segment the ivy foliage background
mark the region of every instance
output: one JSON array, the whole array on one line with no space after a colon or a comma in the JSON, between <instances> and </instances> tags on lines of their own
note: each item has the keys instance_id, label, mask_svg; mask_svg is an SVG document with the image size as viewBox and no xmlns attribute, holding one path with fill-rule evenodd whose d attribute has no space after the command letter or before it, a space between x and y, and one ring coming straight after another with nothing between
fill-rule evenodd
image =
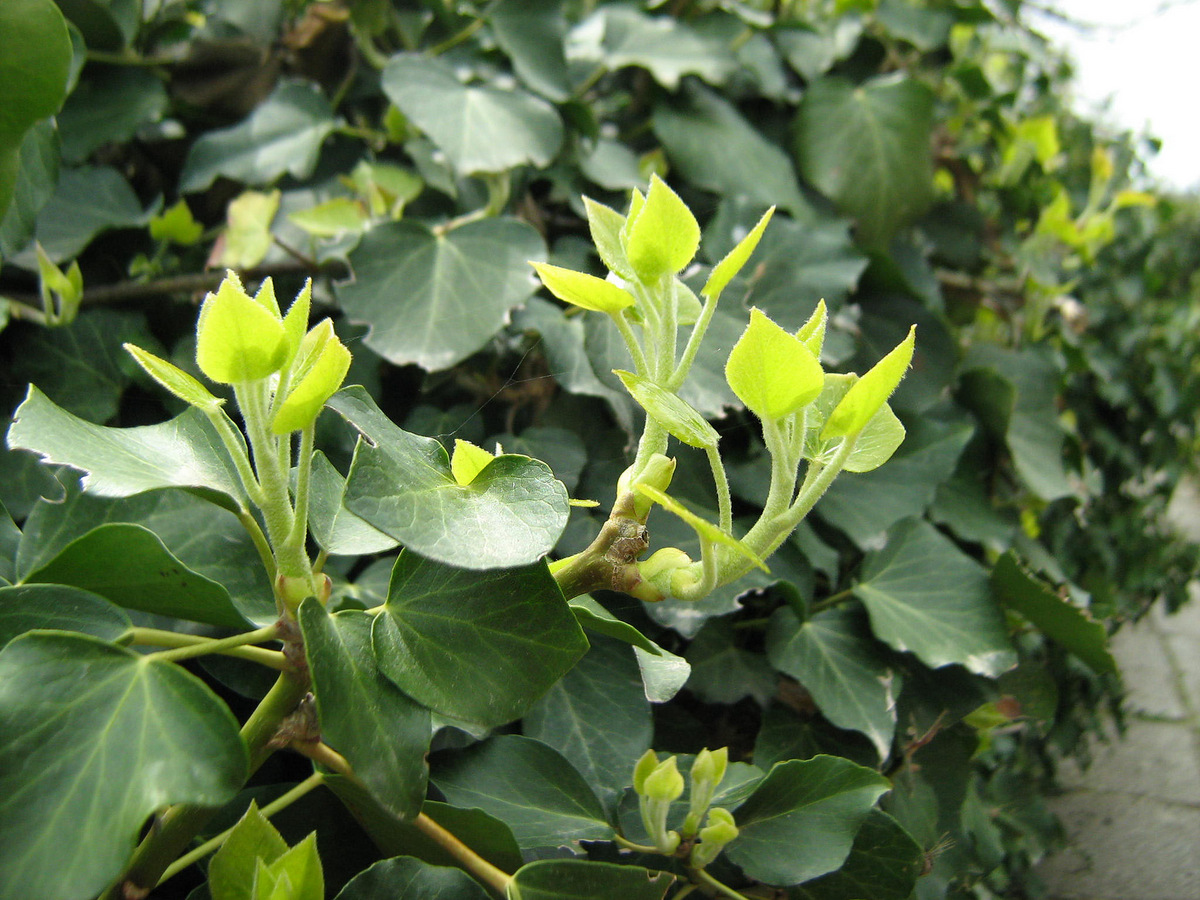
<instances>
[{"instance_id":1,"label":"ivy foliage background","mask_svg":"<svg viewBox=\"0 0 1200 900\"><path fill-rule=\"evenodd\" d=\"M606 867L613 822L639 829L626 784L631 766L648 747L684 754L727 744L744 785L769 777L780 790L833 784L845 759L878 770L891 789L868 815L883 782L829 787L820 802L867 798L842 851L815 849L803 868L779 846L808 833L803 816L771 830L770 796L730 787L744 838L729 851L730 876L786 885L789 898L1037 896L1031 866L1058 835L1040 797L1119 687L1105 635L1157 602L1181 604L1197 557L1165 527L1165 504L1195 453L1196 201L1142 192L1137 142L1074 115L1064 102L1070 70L1024 22L1022 0L694 0L660 5L544 0L445 3L92 0L60 4L67 26L33 0L5 0L0 33L38 42L40 67L2 55L0 94L11 97L31 67L46 75L0 116L0 183L15 186L0 225L3 402L11 412L31 382L52 403L98 426L160 423L170 411L120 346L130 340L194 372L195 302L233 266L249 281L271 274L285 297L312 276L315 300L355 354L351 377L405 430L453 444L455 437L543 459L571 495L611 506L639 413L613 370L631 367L612 325L539 294L530 260L596 271L581 196L621 209L654 172L671 182L703 224L702 258L718 262L772 204L779 208L749 267L727 290L683 397L716 425L742 514L764 498L770 461L724 377L724 358L757 307L794 332L823 298L831 313L823 362L834 371L862 371L919 323L915 366L891 402L909 436L886 467L840 479L771 566L699 603L642 604L617 594L577 599L573 610L592 638L586 654L574 621L551 623L555 659L529 673L528 710L480 707L413 682L407 693L460 727L439 731L430 765L432 810L497 865L576 854ZM102 638L122 629L96 595L134 612L229 628L270 619L252 550L227 511L174 491L103 501L60 484L27 452L0 454L0 578L78 608L79 630ZM306 608L313 668L341 672L340 653L364 639L353 611L387 602L396 541L344 511L352 438L327 415L321 442L327 515L313 517L334 581L333 615ZM403 828L311 797L278 822L292 844L317 821L330 896L374 860L403 853L445 863ZM363 755L364 778L414 805L412 770L378 763L390 732L349 718L322 724ZM513 564L517 534L464 535L458 547L424 548L419 523L404 541L444 565L482 552L475 568ZM25 654L88 653L114 673L99 691L159 677L77 635L25 644ZM680 447L675 493L712 513L703 458ZM235 707L266 689L239 666L196 667ZM266 798L305 776L286 758L262 770L251 790ZM555 554L585 547L603 519L576 508ZM503 645L480 643L471 677L488 678L514 661ZM147 567L178 576L170 606L132 584ZM44 455L88 444L44 406L33 407L56 436ZM690 532L664 514L650 523L652 546L689 546ZM521 897L551 897L562 872L525 868ZM392 471L428 447L394 444L370 464ZM453 585L456 611L469 622L479 580ZM361 429L390 427L343 399L337 412ZM445 897L475 897L479 889L446 876ZM396 508L435 502L416 485ZM154 807L153 799L121 809L135 823ZM374 896L359 875L344 896ZM169 486L133 471L137 490ZM4 639L31 627L12 616ZM560 793L537 793L549 772Z\"/></svg>"}]
</instances>

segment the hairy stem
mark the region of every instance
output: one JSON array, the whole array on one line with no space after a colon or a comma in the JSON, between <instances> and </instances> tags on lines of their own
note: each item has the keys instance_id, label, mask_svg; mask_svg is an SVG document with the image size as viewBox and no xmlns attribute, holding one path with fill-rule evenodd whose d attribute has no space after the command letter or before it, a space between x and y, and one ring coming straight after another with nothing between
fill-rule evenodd
<instances>
[{"instance_id":1,"label":"hairy stem","mask_svg":"<svg viewBox=\"0 0 1200 900\"><path fill-rule=\"evenodd\" d=\"M156 658L174 661L210 654L228 655L248 660L281 671L288 666L284 654L278 651L249 645L277 639L277 626L271 625L254 631L219 639L148 628L132 628L121 638L131 644L172 648L155 654Z\"/></svg>"}]
</instances>

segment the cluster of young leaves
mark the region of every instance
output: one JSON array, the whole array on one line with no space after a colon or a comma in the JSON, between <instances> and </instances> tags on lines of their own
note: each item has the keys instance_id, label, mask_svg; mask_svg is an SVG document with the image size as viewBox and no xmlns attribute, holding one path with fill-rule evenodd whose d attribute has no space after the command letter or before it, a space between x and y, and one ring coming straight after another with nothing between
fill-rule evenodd
<instances>
[{"instance_id":1,"label":"cluster of young leaves","mask_svg":"<svg viewBox=\"0 0 1200 900\"><path fill-rule=\"evenodd\" d=\"M12 0L0 15L4 46L39 46L39 59L0 61L0 85L23 102L0 115L0 183L15 186L0 225L0 293L10 321L3 335L7 410L34 384L11 442L91 473L85 491L62 487L28 452L0 456L5 638L47 626L71 634L31 635L12 645L10 691L63 690L73 699L55 760L85 781L109 757L134 772L159 749L84 738L128 691L144 691L151 712L124 732L164 719L212 740L209 776L163 771L165 789L114 797L100 826L45 779L9 803L14 830L39 802L87 824L80 842L120 837L109 859L56 868L93 886L114 876L140 822L165 801L225 804L230 826L248 806L234 720L209 689L171 665L108 646L137 628L179 621L216 635L269 625L277 613L253 543L239 526L240 481L199 414L166 422L122 343L134 343L196 375L192 294L213 288L231 264L297 291L304 276L355 358L347 383L318 428L311 529L334 585L330 606L301 610L325 733L366 787L329 780L356 815L317 829L329 891L479 894L440 847L397 820L420 808L505 872L524 871L516 897L593 896L615 884L634 896L663 896L681 863L617 857L610 839L641 827L628 785L632 763L650 747L684 754L728 744L740 778L723 799L743 833L712 870L732 886L785 885L794 898L909 897L924 853L921 899L1037 889L1024 874L1055 832L1038 799L1048 749L1068 751L1114 683L1105 630L1195 574L1195 559L1158 527L1172 477L1194 445L1186 275L1195 256L1171 216L1125 190L1131 154L1061 108L1065 71L1023 22L1022 2L847 0L802 3L572 4L543 0L456 4L192 2L63 4L64 25L49 0ZM817 358L826 372L864 372L919 323L913 370L889 403L908 435L885 467L840 478L768 563L699 602L641 603L611 592L564 603L539 556L568 556L589 544L602 520L566 506L567 493L611 507L651 390L613 372L638 369L611 317L566 308L539 294L528 262L602 276L581 195L625 215L630 189L649 190L653 174L669 181L702 225L695 262L678 274L683 309L772 205L777 209L749 264L726 284L679 398L700 417L695 434L717 434L730 472L732 534L743 536L762 512L776 474L753 415L778 411L753 372L726 378L730 351L762 315L793 339L824 300L828 326ZM675 433L673 501L692 517L722 521L703 450ZM260 836L242 863L272 886L309 854ZM195 670L211 685L257 697L267 688L236 660ZM692 528L659 510L649 521L651 545L701 554ZM89 660L112 677L72 688L45 677L66 658ZM359 650L377 640L420 661L410 668L358 668ZM467 459L421 434L507 451L471 479ZM251 789L273 795L309 777L303 767L264 769ZM438 727L428 796L421 756L432 723ZM368 695L381 704L376 717L342 715ZM319 820L293 806L295 843ZM110 448L99 425L135 426ZM488 571L505 573L488 598L478 587ZM1153 360L1153 377L1128 371L1130 358ZM489 733L520 716L520 733ZM669 873L653 882L632 862Z\"/></svg>"}]
</instances>

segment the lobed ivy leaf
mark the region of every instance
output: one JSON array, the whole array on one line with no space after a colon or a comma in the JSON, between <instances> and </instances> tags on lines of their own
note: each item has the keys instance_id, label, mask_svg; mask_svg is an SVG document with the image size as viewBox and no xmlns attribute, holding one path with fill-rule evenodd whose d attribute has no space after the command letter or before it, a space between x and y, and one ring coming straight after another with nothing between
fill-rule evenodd
<instances>
[{"instance_id":1,"label":"lobed ivy leaf","mask_svg":"<svg viewBox=\"0 0 1200 900\"><path fill-rule=\"evenodd\" d=\"M520 566L541 558L553 548L566 524L569 511L567 491L544 463L522 456L506 454L496 458L467 485L459 485L451 470L449 457L439 441L411 434L393 424L360 386L342 389L326 404L356 428L361 435L346 483L345 507L417 554L445 563L483 569Z\"/></svg>"},{"instance_id":2,"label":"lobed ivy leaf","mask_svg":"<svg viewBox=\"0 0 1200 900\"><path fill-rule=\"evenodd\" d=\"M528 863L516 872L507 889L510 900L593 900L600 897L619 897L623 900L663 900L667 891L675 881L675 876L666 872L649 870L641 867L586 860L546 859Z\"/></svg>"},{"instance_id":3,"label":"lobed ivy leaf","mask_svg":"<svg viewBox=\"0 0 1200 900\"><path fill-rule=\"evenodd\" d=\"M377 617L372 632L373 650L380 670L405 693L441 715L496 726L516 719L575 664L587 649L587 641L544 562L506 569L472 570L450 567L406 551L396 560L385 608Z\"/></svg>"},{"instance_id":4,"label":"lobed ivy leaf","mask_svg":"<svg viewBox=\"0 0 1200 900\"><path fill-rule=\"evenodd\" d=\"M0 653L0 898L56 897L65 900L84 900L101 892L123 869L146 818L167 804L183 802L217 807L231 799L247 777L247 753L230 710L198 679L171 663L161 662L84 635L34 631L12 640ZM87 853L63 853L63 847L88 847Z\"/></svg>"},{"instance_id":5,"label":"lobed ivy leaf","mask_svg":"<svg viewBox=\"0 0 1200 900\"><path fill-rule=\"evenodd\" d=\"M310 486L309 528L311 533L320 548L331 555L355 556L386 552L396 547L398 542L347 509L345 505L346 481L322 452L318 451L314 454Z\"/></svg>"},{"instance_id":6,"label":"lobed ivy leaf","mask_svg":"<svg viewBox=\"0 0 1200 900\"><path fill-rule=\"evenodd\" d=\"M494 32L497 42L509 57L518 76L527 86L552 102L561 103L568 99L573 88L564 51L567 24L563 9L555 0L500 0L487 6L486 14Z\"/></svg>"}]
</instances>

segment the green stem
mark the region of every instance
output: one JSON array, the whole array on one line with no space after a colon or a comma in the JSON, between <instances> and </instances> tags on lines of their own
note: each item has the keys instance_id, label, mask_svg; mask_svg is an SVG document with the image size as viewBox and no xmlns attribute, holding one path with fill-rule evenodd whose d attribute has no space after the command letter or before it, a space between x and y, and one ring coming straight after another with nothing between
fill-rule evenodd
<instances>
[{"instance_id":1,"label":"green stem","mask_svg":"<svg viewBox=\"0 0 1200 900\"><path fill-rule=\"evenodd\" d=\"M714 890L721 895L734 900L749 900L743 894L729 887L702 869L692 869L688 872L694 880Z\"/></svg>"},{"instance_id":2,"label":"green stem","mask_svg":"<svg viewBox=\"0 0 1200 900\"><path fill-rule=\"evenodd\" d=\"M270 582L274 583L276 572L276 561L269 542L258 522L248 510L241 510L238 514L238 519L250 536L268 575Z\"/></svg>"},{"instance_id":3,"label":"green stem","mask_svg":"<svg viewBox=\"0 0 1200 900\"><path fill-rule=\"evenodd\" d=\"M483 26L485 19L481 17L474 20L454 35L437 45L427 51L428 55L435 57L451 49L469 38Z\"/></svg>"},{"instance_id":4,"label":"green stem","mask_svg":"<svg viewBox=\"0 0 1200 900\"><path fill-rule=\"evenodd\" d=\"M485 860L458 838L423 812L413 820L413 824L429 838L451 856L474 878L488 887L499 897L505 897L512 876Z\"/></svg>"},{"instance_id":5,"label":"green stem","mask_svg":"<svg viewBox=\"0 0 1200 900\"><path fill-rule=\"evenodd\" d=\"M685 345L683 353L670 378L664 386L669 391L676 392L682 386L691 368L716 309L718 295L704 297L705 301L700 314Z\"/></svg>"},{"instance_id":6,"label":"green stem","mask_svg":"<svg viewBox=\"0 0 1200 900\"><path fill-rule=\"evenodd\" d=\"M813 604L807 612L811 615L836 606L855 597L854 590L850 588L835 593Z\"/></svg>"},{"instance_id":7,"label":"green stem","mask_svg":"<svg viewBox=\"0 0 1200 900\"><path fill-rule=\"evenodd\" d=\"M299 547L301 554L305 553L304 546L307 539L309 499L315 438L315 421L301 431L299 453L297 463L297 479L293 522L287 540L288 548Z\"/></svg>"},{"instance_id":8,"label":"green stem","mask_svg":"<svg viewBox=\"0 0 1200 900\"><path fill-rule=\"evenodd\" d=\"M158 883L161 884L172 877L220 848L237 826L233 826L210 839L177 859L165 869ZM318 771L271 802L263 806L260 811L264 817L272 817L325 782L325 776Z\"/></svg>"},{"instance_id":9,"label":"green stem","mask_svg":"<svg viewBox=\"0 0 1200 900\"><path fill-rule=\"evenodd\" d=\"M728 534L732 534L732 504L730 490L725 470L718 449L714 446L706 448L706 452L712 472L717 493L719 516L719 527Z\"/></svg>"},{"instance_id":10,"label":"green stem","mask_svg":"<svg viewBox=\"0 0 1200 900\"><path fill-rule=\"evenodd\" d=\"M244 489L251 502L261 507L263 500L262 488L250 464L244 438L222 407L215 410L206 411L206 415L217 431L227 452L233 461Z\"/></svg>"},{"instance_id":11,"label":"green stem","mask_svg":"<svg viewBox=\"0 0 1200 900\"><path fill-rule=\"evenodd\" d=\"M628 349L632 358L635 370L639 375L650 376L644 352L623 309L610 316L616 326Z\"/></svg>"},{"instance_id":12,"label":"green stem","mask_svg":"<svg viewBox=\"0 0 1200 900\"><path fill-rule=\"evenodd\" d=\"M263 648L250 648L249 645L277 639L278 629L276 625L270 625L253 631L218 639L138 628L132 629L135 643L141 643L172 647L154 654L155 659L174 661L241 649L258 649L272 654L271 660L278 658L279 662L271 662L272 667L282 669L283 654L276 651L268 651ZM243 655L235 653L228 655Z\"/></svg>"},{"instance_id":13,"label":"green stem","mask_svg":"<svg viewBox=\"0 0 1200 900\"><path fill-rule=\"evenodd\" d=\"M650 845L642 845L631 841L616 833L612 839L614 843L623 848L634 852L645 853L658 853L657 847Z\"/></svg>"}]
</instances>

